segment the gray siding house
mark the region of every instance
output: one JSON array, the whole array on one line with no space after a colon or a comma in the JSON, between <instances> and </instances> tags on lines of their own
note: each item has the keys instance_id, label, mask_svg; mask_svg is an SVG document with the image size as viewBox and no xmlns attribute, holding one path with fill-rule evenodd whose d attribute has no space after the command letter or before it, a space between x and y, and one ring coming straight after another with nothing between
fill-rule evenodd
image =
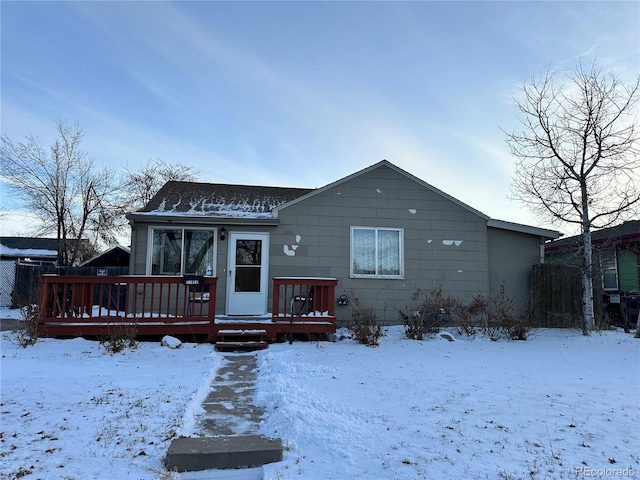
<instances>
[{"instance_id":1,"label":"gray siding house","mask_svg":"<svg viewBox=\"0 0 640 480\"><path fill-rule=\"evenodd\" d=\"M509 297L524 299L528 297L532 265L543 262L545 242L560 235L555 231L494 220L385 160L316 190L179 182L168 182L143 210L129 214L132 231L130 272L142 275L212 275L218 277L216 302L218 315L265 315L271 302L271 277L337 278L336 297L347 295L352 306L355 297L361 306L374 309L379 321L390 324L401 323L398 311L410 305L412 296L417 289L428 290L441 287L444 293L467 301L477 295L491 295L503 287ZM349 321L351 314L350 305L336 306L336 320Z\"/></svg>"}]
</instances>

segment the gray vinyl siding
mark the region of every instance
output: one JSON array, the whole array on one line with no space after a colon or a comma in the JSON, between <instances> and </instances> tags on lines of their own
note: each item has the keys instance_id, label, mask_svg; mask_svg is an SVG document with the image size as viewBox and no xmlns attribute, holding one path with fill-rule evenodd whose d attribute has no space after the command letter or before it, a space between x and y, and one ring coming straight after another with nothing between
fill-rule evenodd
<instances>
[{"instance_id":1,"label":"gray vinyl siding","mask_svg":"<svg viewBox=\"0 0 640 480\"><path fill-rule=\"evenodd\" d=\"M489 286L491 295L498 293L503 284L507 298L522 301L527 299L530 291L532 270L533 265L540 263L540 237L512 231L493 228L488 228L489 240L489 261L490 269Z\"/></svg>"},{"instance_id":2,"label":"gray vinyl siding","mask_svg":"<svg viewBox=\"0 0 640 480\"><path fill-rule=\"evenodd\" d=\"M218 235L216 239L217 245L217 253L215 269L215 275L218 279L216 293L216 314L224 314L226 306L227 272L228 248L229 234L233 232L256 232L272 234L274 227L268 226L248 226L238 225L234 226L212 219L210 223L203 223L200 218L197 224L186 221L181 223L143 222L136 222L132 229L132 244L136 247L131 249L130 265L134 274L145 275L148 250L149 228L156 228L176 229L183 228L220 228L224 226L227 230L226 238L223 242ZM269 297L268 304L269 310L271 306L271 297Z\"/></svg>"},{"instance_id":3,"label":"gray vinyl siding","mask_svg":"<svg viewBox=\"0 0 640 480\"><path fill-rule=\"evenodd\" d=\"M226 306L227 266L229 235L234 232L269 232L269 279L278 276L330 277L338 278L336 296L347 294L353 303L349 306L336 306L336 316L339 322L348 322L355 297L362 307L374 309L379 322L389 324L402 323L398 311L416 308L411 296L418 290L426 291L441 288L444 294L453 296L465 302L477 295L487 296L505 285L507 295L523 298L528 295L531 266L539 261L539 236L487 226L487 217L389 166L383 165L331 185L290 203L278 210L278 218L270 225L242 226L242 219L196 218L180 217L180 221L167 223L150 219L139 219L132 224L131 272L135 274L146 274L149 228L226 227L227 239L223 241L217 238L216 274L218 278L216 313L223 314ZM350 278L351 230L353 226L395 228L403 230L404 274L403 278ZM272 294L270 282L268 304L271 311Z\"/></svg>"},{"instance_id":4,"label":"gray vinyl siding","mask_svg":"<svg viewBox=\"0 0 640 480\"><path fill-rule=\"evenodd\" d=\"M146 225L134 224L132 227L132 239L130 261L130 272L135 275L142 275L146 274L147 243L148 233L148 228Z\"/></svg>"},{"instance_id":5,"label":"gray vinyl siding","mask_svg":"<svg viewBox=\"0 0 640 480\"><path fill-rule=\"evenodd\" d=\"M486 219L445 198L390 168L382 167L325 190L281 210L279 215L280 225L271 238L271 275L276 276L309 276L334 277L339 279L337 295L345 293L353 300L356 295L361 306L375 309L379 321L390 324L400 323L398 311L409 306L413 294L417 289L428 290L441 287L448 294L467 300L478 294L487 295L488 275L487 236ZM400 279L388 278L350 278L350 240L351 226L401 228L404 232L404 277ZM336 315L339 321L347 321L351 314L350 307L336 307ZM301 238L294 256L284 254L284 246L295 244L297 234ZM443 240L462 241L459 246L443 244Z\"/></svg>"}]
</instances>

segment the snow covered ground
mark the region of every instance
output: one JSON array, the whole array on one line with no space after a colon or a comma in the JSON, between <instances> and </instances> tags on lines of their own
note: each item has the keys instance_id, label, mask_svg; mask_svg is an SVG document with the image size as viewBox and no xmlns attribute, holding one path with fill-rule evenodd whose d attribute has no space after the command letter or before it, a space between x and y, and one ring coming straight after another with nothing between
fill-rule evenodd
<instances>
[{"instance_id":1,"label":"snow covered ground","mask_svg":"<svg viewBox=\"0 0 640 480\"><path fill-rule=\"evenodd\" d=\"M455 342L436 337L423 341L405 340L400 327L391 327L378 348L365 347L350 340L272 345L258 356L260 370L255 399L268 413L261 427L264 434L281 438L285 446L284 461L264 467L264 479L545 479L601 477L640 477L640 340L617 330L584 337L579 331L539 330L524 342L455 336ZM35 479L179 479L163 469L162 461L172 438L190 430L204 388L222 363L222 356L209 345L185 344L175 351L155 343L142 343L135 349L111 355L97 341L40 339L34 347L18 347L14 333L2 331L0 459L0 477Z\"/></svg>"}]
</instances>

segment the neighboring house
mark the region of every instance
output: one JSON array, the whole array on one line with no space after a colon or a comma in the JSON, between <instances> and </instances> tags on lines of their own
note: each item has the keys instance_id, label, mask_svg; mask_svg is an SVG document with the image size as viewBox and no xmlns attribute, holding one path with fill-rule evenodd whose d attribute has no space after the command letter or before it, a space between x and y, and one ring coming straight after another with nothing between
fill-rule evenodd
<instances>
[{"instance_id":1,"label":"neighboring house","mask_svg":"<svg viewBox=\"0 0 640 480\"><path fill-rule=\"evenodd\" d=\"M128 214L132 229L130 273L145 275L211 274L218 277L217 313L229 315L263 315L271 303L271 277L314 277L339 279L335 297L346 294L351 304L373 309L379 321L391 324L401 322L397 311L410 307L413 293L442 287L443 293L467 300L477 295L492 295L504 287L506 295L519 299L528 298L532 265L543 262L545 241L559 237L559 232L492 219L387 161L382 161L319 189L304 189L177 182L168 182L141 211ZM350 306L338 306L335 313L338 321L350 320Z\"/></svg>"},{"instance_id":2,"label":"neighboring house","mask_svg":"<svg viewBox=\"0 0 640 480\"><path fill-rule=\"evenodd\" d=\"M0 307L11 307L12 303L16 274L16 265L21 264L34 266L43 265L55 265L58 254L57 248L58 244L57 239L47 238L19 237L0 237Z\"/></svg>"},{"instance_id":3,"label":"neighboring house","mask_svg":"<svg viewBox=\"0 0 640 480\"><path fill-rule=\"evenodd\" d=\"M80 267L128 267L130 260L130 248L117 244L97 254L91 258L80 264Z\"/></svg>"},{"instance_id":4,"label":"neighboring house","mask_svg":"<svg viewBox=\"0 0 640 480\"><path fill-rule=\"evenodd\" d=\"M0 237L0 307L15 306L14 292L23 302L25 297L31 299L37 294L37 283L35 277L37 273L56 271L58 256L58 240L54 238L24 237ZM79 247L82 258L90 257L95 254L95 250L87 240L81 240ZM76 239L71 239L68 244L75 246ZM29 293L24 292L29 289Z\"/></svg>"},{"instance_id":5,"label":"neighboring house","mask_svg":"<svg viewBox=\"0 0 640 480\"><path fill-rule=\"evenodd\" d=\"M593 252L592 260L595 267L594 289L598 292L602 292L603 305L611 323L627 328L637 323L638 312L640 308L640 220L632 220L613 227L603 229L592 232L592 240ZM580 267L583 261L582 257L583 245L582 234L550 242L545 248L545 253L549 264L561 264Z\"/></svg>"},{"instance_id":6,"label":"neighboring house","mask_svg":"<svg viewBox=\"0 0 640 480\"><path fill-rule=\"evenodd\" d=\"M636 292L640 291L640 219L626 222L616 226L599 230L592 232L593 262L598 268L603 291L611 293ZM583 245L582 234L552 241L545 246L545 253L548 259L548 263L565 263L578 266L582 265L582 249Z\"/></svg>"}]
</instances>

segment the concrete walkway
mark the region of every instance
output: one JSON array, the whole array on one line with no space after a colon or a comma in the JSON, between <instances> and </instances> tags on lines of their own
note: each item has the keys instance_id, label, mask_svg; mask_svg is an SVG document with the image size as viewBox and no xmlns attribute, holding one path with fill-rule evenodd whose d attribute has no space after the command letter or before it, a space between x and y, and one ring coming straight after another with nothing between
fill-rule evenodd
<instances>
[{"instance_id":1,"label":"concrete walkway","mask_svg":"<svg viewBox=\"0 0 640 480\"><path fill-rule=\"evenodd\" d=\"M227 353L223 355L224 361L212 382L210 391L203 403L203 413L197 418L194 437L177 439L172 442L166 457L166 465L169 470L176 470L180 472L192 472L215 469L261 469L262 465L282 460L282 442L278 439L269 439L258 434L259 426L264 411L254 405L253 400L258 370L256 353ZM186 477L182 478L215 478L213 477Z\"/></svg>"},{"instance_id":2,"label":"concrete walkway","mask_svg":"<svg viewBox=\"0 0 640 480\"><path fill-rule=\"evenodd\" d=\"M256 434L264 411L253 404L258 367L256 354L246 353L229 353L223 355L224 361L223 365L218 371L211 385L211 391L203 402L204 415L200 418L196 428L202 436L237 435Z\"/></svg>"}]
</instances>

